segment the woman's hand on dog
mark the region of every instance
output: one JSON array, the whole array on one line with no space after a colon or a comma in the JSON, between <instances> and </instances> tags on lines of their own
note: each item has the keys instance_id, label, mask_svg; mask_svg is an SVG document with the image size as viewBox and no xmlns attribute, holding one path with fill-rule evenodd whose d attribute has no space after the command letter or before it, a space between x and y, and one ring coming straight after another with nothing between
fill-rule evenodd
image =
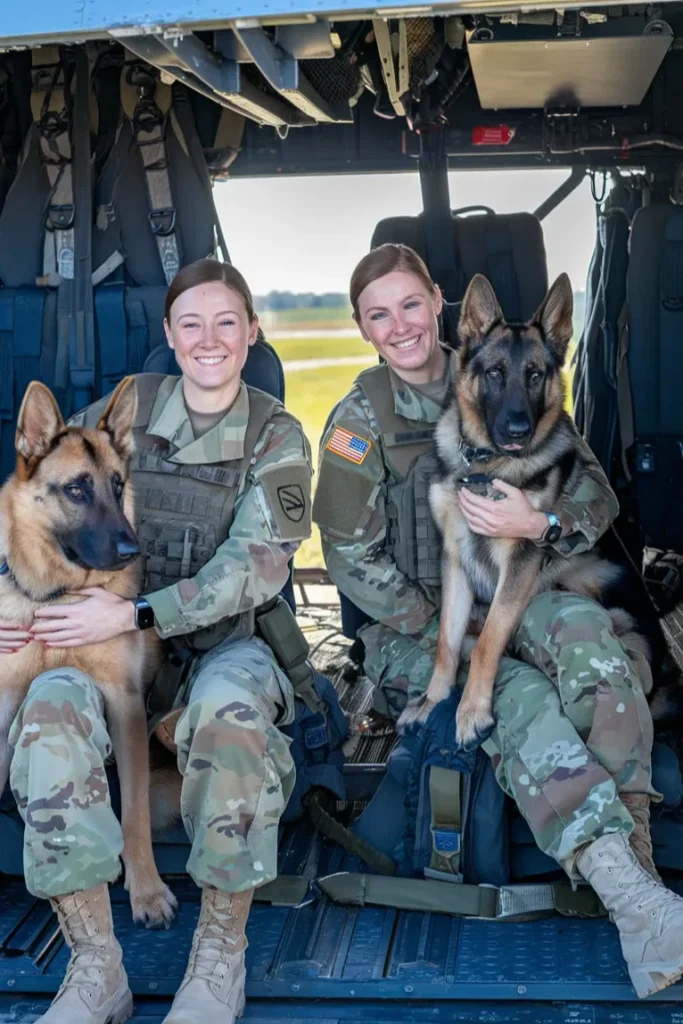
<instances>
[{"instance_id":1,"label":"woman's hand on dog","mask_svg":"<svg viewBox=\"0 0 683 1024\"><path fill-rule=\"evenodd\" d=\"M25 628L7 620L0 620L0 654L10 654L15 653L22 649L31 639L31 635Z\"/></svg>"},{"instance_id":2,"label":"woman's hand on dog","mask_svg":"<svg viewBox=\"0 0 683 1024\"><path fill-rule=\"evenodd\" d=\"M533 507L522 490L495 478L492 482L493 487L505 495L505 500L496 500L474 494L465 487L458 490L457 499L461 510L472 532L484 536L496 538L540 540L548 525L547 517Z\"/></svg>"},{"instance_id":3,"label":"woman's hand on dog","mask_svg":"<svg viewBox=\"0 0 683 1024\"><path fill-rule=\"evenodd\" d=\"M103 642L135 629L135 611L133 602L95 586L77 593L85 599L79 603L50 605L36 611L33 624L30 630L30 638L44 643L49 647L72 647Z\"/></svg>"}]
</instances>

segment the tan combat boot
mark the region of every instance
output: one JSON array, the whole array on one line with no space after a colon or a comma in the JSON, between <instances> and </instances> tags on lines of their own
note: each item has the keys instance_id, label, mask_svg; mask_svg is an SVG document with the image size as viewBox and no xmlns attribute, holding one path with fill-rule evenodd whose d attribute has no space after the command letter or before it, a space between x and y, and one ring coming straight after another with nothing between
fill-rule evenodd
<instances>
[{"instance_id":1,"label":"tan combat boot","mask_svg":"<svg viewBox=\"0 0 683 1024\"><path fill-rule=\"evenodd\" d=\"M186 973L164 1024L231 1024L242 1014L244 1007L246 924L253 896L253 890L234 894L222 893L212 888L203 888L201 912L194 936Z\"/></svg>"},{"instance_id":2,"label":"tan combat boot","mask_svg":"<svg viewBox=\"0 0 683 1024\"><path fill-rule=\"evenodd\" d=\"M122 950L114 934L108 884L104 884L88 891L57 897L50 900L52 908L56 912L63 935L72 952L64 980L48 1011L38 1019L37 1024L124 1024L133 1014L133 1002L126 973L122 963Z\"/></svg>"},{"instance_id":3,"label":"tan combat boot","mask_svg":"<svg viewBox=\"0 0 683 1024\"><path fill-rule=\"evenodd\" d=\"M577 859L578 870L599 896L619 931L622 950L633 985L639 998L643 998L672 984L683 976L683 899L655 881L640 864L630 846L628 837L622 833L604 835L589 845Z\"/></svg>"},{"instance_id":4,"label":"tan combat boot","mask_svg":"<svg viewBox=\"0 0 683 1024\"><path fill-rule=\"evenodd\" d=\"M653 851L650 830L650 798L648 794L625 793L619 793L621 803L626 807L634 821L634 828L630 836L630 844L632 849L643 868L658 882L662 885L662 880L658 873L653 860Z\"/></svg>"}]
</instances>

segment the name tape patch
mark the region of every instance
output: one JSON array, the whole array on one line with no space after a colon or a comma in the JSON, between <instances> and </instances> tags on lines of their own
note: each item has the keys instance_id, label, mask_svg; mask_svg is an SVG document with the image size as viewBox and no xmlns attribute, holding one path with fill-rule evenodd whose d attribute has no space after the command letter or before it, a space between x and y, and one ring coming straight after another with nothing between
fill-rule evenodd
<instances>
[{"instance_id":1,"label":"name tape patch","mask_svg":"<svg viewBox=\"0 0 683 1024\"><path fill-rule=\"evenodd\" d=\"M340 427L336 427L326 446L328 450L359 465L363 462L371 446L371 442L360 436L352 433Z\"/></svg>"}]
</instances>

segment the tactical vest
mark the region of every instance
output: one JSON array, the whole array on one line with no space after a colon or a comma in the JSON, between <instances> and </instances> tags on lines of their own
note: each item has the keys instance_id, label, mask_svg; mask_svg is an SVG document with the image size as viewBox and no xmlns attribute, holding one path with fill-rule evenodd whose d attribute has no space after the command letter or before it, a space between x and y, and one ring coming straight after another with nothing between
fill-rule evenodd
<instances>
[{"instance_id":1,"label":"tactical vest","mask_svg":"<svg viewBox=\"0 0 683 1024\"><path fill-rule=\"evenodd\" d=\"M410 420L396 413L388 365L382 364L361 373L356 381L372 408L379 427L383 459L388 472L387 491L387 546L399 570L410 579L427 587L438 588L441 583L441 540L429 506L429 485L437 470L436 457L433 450L433 437L435 424Z\"/></svg>"},{"instance_id":2,"label":"tactical vest","mask_svg":"<svg viewBox=\"0 0 683 1024\"><path fill-rule=\"evenodd\" d=\"M256 389L249 388L249 420L246 431L242 458L213 464L189 465L169 461L177 449L164 438L146 432L155 401L169 398L178 382L178 377L144 374L136 379L138 403L134 428L135 450L130 465L134 487L136 528L145 564L144 592L153 592L194 576L213 556L218 548L228 537L234 517L235 504L252 461L256 444L279 404L277 400ZM179 643L197 654L208 650L229 637L235 640L252 636L254 631L254 610L220 620L212 625L174 639L174 644Z\"/></svg>"}]
</instances>

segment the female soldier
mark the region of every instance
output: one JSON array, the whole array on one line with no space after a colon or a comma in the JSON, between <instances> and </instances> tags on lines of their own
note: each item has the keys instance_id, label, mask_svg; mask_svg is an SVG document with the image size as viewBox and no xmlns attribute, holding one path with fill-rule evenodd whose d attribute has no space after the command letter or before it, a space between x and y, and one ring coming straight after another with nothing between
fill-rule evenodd
<instances>
[{"instance_id":1,"label":"female soldier","mask_svg":"<svg viewBox=\"0 0 683 1024\"><path fill-rule=\"evenodd\" d=\"M145 598L133 603L93 588L82 603L46 608L26 635L0 627L0 650L7 652L34 638L62 648L101 641L138 628L155 627L160 636L194 656L183 711L174 729L182 786L182 817L192 844L187 870L202 890L201 911L185 976L166 1022L172 1024L230 1024L244 1004L245 926L255 887L276 877L278 821L293 786L294 770L287 740L277 727L293 719L293 689L266 644L254 636L254 609L278 594L288 577L289 561L310 530L310 451L299 423L275 400L241 382L241 372L259 329L249 288L237 269L207 258L179 271L166 299L165 333L182 371L182 378L145 374L136 378L137 399L132 476L136 497L136 523L146 562ZM41 675L34 683L12 729L12 787L25 822L26 883L35 895L51 898L72 953L64 984L42 1020L45 1024L120 1024L132 1013L132 1001L113 928L107 883L118 877L122 835L105 789L103 764L110 747L99 692L90 679L72 670ZM46 789L57 778L69 784L70 797L59 806L62 827L91 837L87 848L61 850L59 863L47 855L54 813ZM105 399L74 419L78 425L95 426ZM281 494L298 494L303 512L294 516ZM38 722L59 723L57 745L54 726L42 733ZM100 779L97 796L92 793L92 778Z\"/></svg>"},{"instance_id":2,"label":"female soldier","mask_svg":"<svg viewBox=\"0 0 683 1024\"><path fill-rule=\"evenodd\" d=\"M650 800L659 798L651 783L652 722L639 677L648 680L647 664L635 662L614 635L609 614L586 598L559 592L539 595L528 607L511 647L522 660L502 659L494 694L495 731L486 743L500 785L515 800L529 824L539 847L557 860L573 881L587 879L613 914L634 985L640 997L667 986L683 974L683 901L656 882L648 827ZM434 467L429 451L432 431L451 380L453 361L437 339L442 298L419 255L405 246L387 244L372 251L357 265L351 280L351 301L358 328L386 362L362 373L330 417L321 442L320 474L313 515L321 530L324 554L332 581L373 621L359 632L365 645L365 670L383 696L386 707L397 718L409 698L425 691L431 676L438 629L440 570L438 539L428 511L428 482ZM617 502L595 458L579 439L588 472L559 508L536 512L520 490L495 480L507 500L495 502L462 489L459 504L473 532L488 536L522 538L553 545L566 556L590 549L617 515Z\"/></svg>"}]
</instances>

